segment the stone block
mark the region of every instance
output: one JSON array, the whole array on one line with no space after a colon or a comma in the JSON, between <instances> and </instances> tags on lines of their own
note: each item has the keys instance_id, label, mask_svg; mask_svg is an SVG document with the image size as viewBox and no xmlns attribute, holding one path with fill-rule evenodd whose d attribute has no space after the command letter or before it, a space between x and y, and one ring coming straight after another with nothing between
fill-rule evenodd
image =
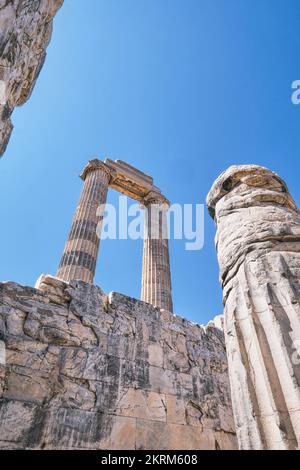
<instances>
[{"instance_id":1,"label":"stone block","mask_svg":"<svg viewBox=\"0 0 300 470\"><path fill-rule=\"evenodd\" d=\"M92 449L99 449L101 440L106 440L111 434L111 417L100 413L70 408L55 408L50 411L47 420L42 437L45 449L67 449L71 448Z\"/></svg>"},{"instance_id":2,"label":"stone block","mask_svg":"<svg viewBox=\"0 0 300 470\"><path fill-rule=\"evenodd\" d=\"M126 359L131 361L135 360L136 352L137 347L135 338L133 338L119 334L110 333L106 336L107 348L107 354L121 359Z\"/></svg>"},{"instance_id":3,"label":"stone block","mask_svg":"<svg viewBox=\"0 0 300 470\"><path fill-rule=\"evenodd\" d=\"M24 445L24 441L26 438L26 433L28 433L35 420L35 415L38 405L22 401L1 399L0 402L0 432L1 440L5 445L6 448L13 448L10 444L17 444ZM2 449L2 444L0 444L0 445Z\"/></svg>"},{"instance_id":4,"label":"stone block","mask_svg":"<svg viewBox=\"0 0 300 470\"><path fill-rule=\"evenodd\" d=\"M165 346L164 351L164 368L169 370L173 370L181 372L188 372L190 369L190 365L188 356L177 351L169 348L169 346Z\"/></svg>"},{"instance_id":5,"label":"stone block","mask_svg":"<svg viewBox=\"0 0 300 470\"><path fill-rule=\"evenodd\" d=\"M179 424L186 424L186 415L185 408L186 404L185 400L173 395L166 395L167 420L168 423Z\"/></svg>"},{"instance_id":6,"label":"stone block","mask_svg":"<svg viewBox=\"0 0 300 470\"><path fill-rule=\"evenodd\" d=\"M164 355L162 346L158 343L154 342L150 342L148 346L148 360L150 365L162 368L164 365Z\"/></svg>"},{"instance_id":7,"label":"stone block","mask_svg":"<svg viewBox=\"0 0 300 470\"><path fill-rule=\"evenodd\" d=\"M116 405L116 412L118 415L160 421L166 421L166 404L164 395L154 392L150 392L139 389L132 389L121 390Z\"/></svg>"},{"instance_id":8,"label":"stone block","mask_svg":"<svg viewBox=\"0 0 300 470\"><path fill-rule=\"evenodd\" d=\"M136 449L155 450L215 450L215 442L213 430L203 430L185 425L160 423L155 421L151 422L138 419L137 421L136 436Z\"/></svg>"},{"instance_id":9,"label":"stone block","mask_svg":"<svg viewBox=\"0 0 300 470\"><path fill-rule=\"evenodd\" d=\"M58 380L57 373L53 374L50 376L41 372L36 370L18 366L6 367L5 388L3 395L6 399L28 401L28 402L41 403L49 399L60 390L61 386Z\"/></svg>"},{"instance_id":10,"label":"stone block","mask_svg":"<svg viewBox=\"0 0 300 470\"><path fill-rule=\"evenodd\" d=\"M101 438L99 448L106 450L135 450L136 434L136 421L134 418L119 416L111 418L111 424L110 435L107 437Z\"/></svg>"},{"instance_id":11,"label":"stone block","mask_svg":"<svg viewBox=\"0 0 300 470\"><path fill-rule=\"evenodd\" d=\"M236 433L232 433L221 431L216 431L215 436L215 446L216 450L238 450L238 445L237 438L235 434Z\"/></svg>"},{"instance_id":12,"label":"stone block","mask_svg":"<svg viewBox=\"0 0 300 470\"><path fill-rule=\"evenodd\" d=\"M89 411L95 409L96 399L96 394L90 389L88 381L79 383L77 383L65 378L61 378L60 384L63 388L63 390L51 400L52 407L55 403L57 407L72 408L77 408L85 411Z\"/></svg>"}]
</instances>

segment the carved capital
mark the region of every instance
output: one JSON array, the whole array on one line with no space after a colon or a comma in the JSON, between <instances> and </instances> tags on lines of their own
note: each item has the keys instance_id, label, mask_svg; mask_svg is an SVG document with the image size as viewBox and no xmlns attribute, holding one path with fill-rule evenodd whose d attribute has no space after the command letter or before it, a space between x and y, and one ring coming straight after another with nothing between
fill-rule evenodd
<instances>
[{"instance_id":1,"label":"carved capital","mask_svg":"<svg viewBox=\"0 0 300 470\"><path fill-rule=\"evenodd\" d=\"M152 204L160 205L164 206L168 209L170 205L170 201L164 196L160 193L155 191L151 191L140 201L141 205L147 207Z\"/></svg>"},{"instance_id":2,"label":"carved capital","mask_svg":"<svg viewBox=\"0 0 300 470\"><path fill-rule=\"evenodd\" d=\"M270 204L276 204L288 207L292 210L298 211L297 207L291 196L285 183L276 173L264 167L256 165L233 165L221 174L214 183L207 197L207 206L210 213L213 218L215 217L216 204L223 199L223 205L226 204L236 208L245 207Z\"/></svg>"},{"instance_id":3,"label":"carved capital","mask_svg":"<svg viewBox=\"0 0 300 470\"><path fill-rule=\"evenodd\" d=\"M88 162L80 176L83 181L84 181L89 173L94 171L101 170L105 173L107 174L109 181L111 177L111 171L107 165L102 161L97 159L93 159Z\"/></svg>"}]
</instances>

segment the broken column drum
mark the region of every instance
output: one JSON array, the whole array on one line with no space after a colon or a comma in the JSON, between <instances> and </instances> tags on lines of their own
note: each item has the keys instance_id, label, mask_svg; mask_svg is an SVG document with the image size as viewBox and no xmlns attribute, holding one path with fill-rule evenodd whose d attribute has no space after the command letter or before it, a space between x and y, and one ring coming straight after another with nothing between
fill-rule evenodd
<instances>
[{"instance_id":1,"label":"broken column drum","mask_svg":"<svg viewBox=\"0 0 300 470\"><path fill-rule=\"evenodd\" d=\"M299 358L300 328L300 214L283 180L270 170L255 165L231 166L216 180L207 198L208 208L217 225L216 243L225 311L225 331L234 415L240 449L300 449L300 362Z\"/></svg>"}]
</instances>

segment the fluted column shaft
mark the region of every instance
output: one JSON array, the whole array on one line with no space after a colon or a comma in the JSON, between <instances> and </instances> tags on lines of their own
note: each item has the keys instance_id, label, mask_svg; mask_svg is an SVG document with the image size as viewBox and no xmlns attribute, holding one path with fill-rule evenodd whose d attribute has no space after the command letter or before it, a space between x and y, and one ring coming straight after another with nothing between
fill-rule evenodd
<instances>
[{"instance_id":1,"label":"fluted column shaft","mask_svg":"<svg viewBox=\"0 0 300 470\"><path fill-rule=\"evenodd\" d=\"M110 172L104 163L98 160L93 160L89 162L81 176L84 181L84 184L68 238L56 277L68 282L75 279L84 281L92 284L95 272L98 252L99 248L99 238L96 231L100 220L98 210L99 205L105 205L110 177Z\"/></svg>"},{"instance_id":2,"label":"fluted column shaft","mask_svg":"<svg viewBox=\"0 0 300 470\"><path fill-rule=\"evenodd\" d=\"M284 182L279 176L267 169L253 165L232 166L217 179L207 198L208 207L217 224L216 241L225 309L225 334L233 408L240 449L300 449L300 358L299 354L300 334L300 214Z\"/></svg>"},{"instance_id":3,"label":"fluted column shaft","mask_svg":"<svg viewBox=\"0 0 300 470\"><path fill-rule=\"evenodd\" d=\"M142 201L143 206L145 209L145 226L143 256L142 281L141 299L146 302L171 312L173 311L173 307L171 289L171 279L169 253L168 238L167 213L169 206L169 202L160 195L151 194Z\"/></svg>"}]
</instances>

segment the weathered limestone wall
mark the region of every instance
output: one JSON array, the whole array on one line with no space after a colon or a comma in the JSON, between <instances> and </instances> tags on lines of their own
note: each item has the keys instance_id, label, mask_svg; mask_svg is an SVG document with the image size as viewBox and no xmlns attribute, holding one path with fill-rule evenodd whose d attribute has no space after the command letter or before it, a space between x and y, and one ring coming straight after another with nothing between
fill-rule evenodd
<instances>
[{"instance_id":1,"label":"weathered limestone wall","mask_svg":"<svg viewBox=\"0 0 300 470\"><path fill-rule=\"evenodd\" d=\"M11 120L11 115L14 107L22 105L29 98L45 59L46 54L45 50L50 40L52 31L52 19L64 0L0 0L0 157L4 152L13 128Z\"/></svg>"},{"instance_id":2,"label":"weathered limestone wall","mask_svg":"<svg viewBox=\"0 0 300 470\"><path fill-rule=\"evenodd\" d=\"M68 284L50 277L44 277L39 283L39 290L12 283L0 283L0 338L6 343L6 366L0 365L0 448L52 449L56 448L95 449L231 449L236 447L227 371L227 364L222 331L211 324L204 328L145 303L116 293L106 296L100 288L78 281L73 281Z\"/></svg>"},{"instance_id":3,"label":"weathered limestone wall","mask_svg":"<svg viewBox=\"0 0 300 470\"><path fill-rule=\"evenodd\" d=\"M265 168L253 165L230 166L215 182L208 196L208 207L217 224L216 240L225 308L225 335L234 414L239 445L242 449L300 449L300 358L299 354L300 334L300 214L283 180L276 174Z\"/></svg>"}]
</instances>

